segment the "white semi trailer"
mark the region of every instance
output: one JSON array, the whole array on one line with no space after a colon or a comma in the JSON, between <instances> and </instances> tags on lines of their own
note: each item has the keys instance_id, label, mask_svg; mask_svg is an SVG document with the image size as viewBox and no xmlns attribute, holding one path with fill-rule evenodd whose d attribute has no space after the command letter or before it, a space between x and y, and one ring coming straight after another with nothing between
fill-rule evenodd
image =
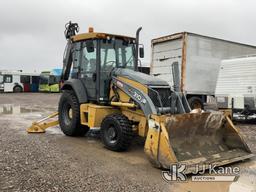
<instances>
[{"instance_id":1,"label":"white semi trailer","mask_svg":"<svg viewBox=\"0 0 256 192\"><path fill-rule=\"evenodd\" d=\"M221 63L218 77L217 82L215 94L218 108L223 109L232 109L234 114L238 112L246 116L252 115L256 113L256 56L247 56L249 57L244 57L232 59L224 60Z\"/></svg>"},{"instance_id":2,"label":"white semi trailer","mask_svg":"<svg viewBox=\"0 0 256 192\"><path fill-rule=\"evenodd\" d=\"M207 96L214 96L219 68L221 60L244 55L256 54L256 47L249 45L233 42L215 38L196 34L187 32L183 32L158 38L152 40L151 44L152 48L152 54L150 70L150 74L157 76L169 82L170 85L173 86L173 78L171 68L173 62L178 62L180 69L180 85L181 91L185 93L192 108L196 108L200 107L203 108L203 103L207 101Z\"/></svg>"}]
</instances>

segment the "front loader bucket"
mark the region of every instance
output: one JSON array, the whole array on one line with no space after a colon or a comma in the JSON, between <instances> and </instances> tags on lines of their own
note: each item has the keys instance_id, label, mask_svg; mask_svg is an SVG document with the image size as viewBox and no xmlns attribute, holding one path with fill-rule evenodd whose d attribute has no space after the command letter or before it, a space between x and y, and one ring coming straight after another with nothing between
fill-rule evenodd
<instances>
[{"instance_id":1,"label":"front loader bucket","mask_svg":"<svg viewBox=\"0 0 256 192\"><path fill-rule=\"evenodd\" d=\"M145 146L145 152L156 166L164 168L170 168L170 165L174 163L186 164L186 173L194 172L196 167L206 168L210 165L220 166L252 157L253 155L236 128L234 126L231 120L220 112L213 112L211 113L205 112L203 113L192 113L164 116L153 116L151 120L149 120L149 128Z\"/></svg>"}]
</instances>

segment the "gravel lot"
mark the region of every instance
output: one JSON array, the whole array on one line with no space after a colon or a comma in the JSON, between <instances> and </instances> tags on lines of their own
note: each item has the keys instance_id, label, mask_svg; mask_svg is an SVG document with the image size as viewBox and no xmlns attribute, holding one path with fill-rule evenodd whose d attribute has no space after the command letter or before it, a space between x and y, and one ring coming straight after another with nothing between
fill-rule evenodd
<instances>
[{"instance_id":1,"label":"gravel lot","mask_svg":"<svg viewBox=\"0 0 256 192\"><path fill-rule=\"evenodd\" d=\"M104 148L97 136L87 136L80 138L73 138L64 136L58 127L51 128L44 134L26 134L26 128L30 126L32 121L37 120L47 115L56 110L59 97L59 94L44 94L40 93L28 94L0 94L0 191L184 191L188 192L197 191L228 191L229 187L231 183L226 182L216 183L195 183L191 182L183 183L168 183L164 182L161 176L161 170L152 167L143 152L143 141L136 139L129 151L120 153L110 151ZM233 164L233 166L239 166L241 170L241 182L245 182L251 185L256 185L256 160L254 158L245 162ZM256 154L256 125L244 125L238 125L244 135L252 151Z\"/></svg>"}]
</instances>

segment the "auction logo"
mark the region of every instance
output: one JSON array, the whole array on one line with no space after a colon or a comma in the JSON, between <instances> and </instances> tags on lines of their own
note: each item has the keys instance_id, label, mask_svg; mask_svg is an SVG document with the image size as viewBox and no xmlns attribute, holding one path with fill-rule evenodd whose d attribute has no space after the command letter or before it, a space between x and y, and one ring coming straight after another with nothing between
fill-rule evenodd
<instances>
[{"instance_id":1,"label":"auction logo","mask_svg":"<svg viewBox=\"0 0 256 192\"><path fill-rule=\"evenodd\" d=\"M239 167L218 167L215 165L210 165L194 165L193 169L190 166L190 170L194 170L189 172L192 174L191 180L195 182L206 182L227 181L235 181L239 178L239 174L240 170ZM183 182L187 181L186 173L187 169L187 168L186 164L174 164L170 165L170 169L167 171L162 171L162 178L167 182L174 182L172 181L179 182ZM203 175L206 174L208 175Z\"/></svg>"},{"instance_id":2,"label":"auction logo","mask_svg":"<svg viewBox=\"0 0 256 192\"><path fill-rule=\"evenodd\" d=\"M164 180L168 182L171 181L186 181L187 178L185 174L186 166L185 164L172 164L169 171L162 171L162 176Z\"/></svg>"}]
</instances>

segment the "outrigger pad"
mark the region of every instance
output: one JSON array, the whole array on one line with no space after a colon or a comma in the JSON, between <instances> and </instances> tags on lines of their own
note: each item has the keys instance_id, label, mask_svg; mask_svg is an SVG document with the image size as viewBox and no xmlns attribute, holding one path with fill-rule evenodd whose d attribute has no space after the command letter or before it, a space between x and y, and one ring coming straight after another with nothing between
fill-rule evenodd
<instances>
[{"instance_id":1,"label":"outrigger pad","mask_svg":"<svg viewBox=\"0 0 256 192\"><path fill-rule=\"evenodd\" d=\"M56 112L36 122L33 122L32 124L27 130L28 133L45 133L45 131L47 128L55 126L59 124L59 121L55 119L53 120L52 118L56 117L58 114L58 112Z\"/></svg>"},{"instance_id":2,"label":"outrigger pad","mask_svg":"<svg viewBox=\"0 0 256 192\"><path fill-rule=\"evenodd\" d=\"M41 128L40 125L36 124L38 123L33 123L32 126L30 126L27 130L28 133L45 133L45 129Z\"/></svg>"}]
</instances>

